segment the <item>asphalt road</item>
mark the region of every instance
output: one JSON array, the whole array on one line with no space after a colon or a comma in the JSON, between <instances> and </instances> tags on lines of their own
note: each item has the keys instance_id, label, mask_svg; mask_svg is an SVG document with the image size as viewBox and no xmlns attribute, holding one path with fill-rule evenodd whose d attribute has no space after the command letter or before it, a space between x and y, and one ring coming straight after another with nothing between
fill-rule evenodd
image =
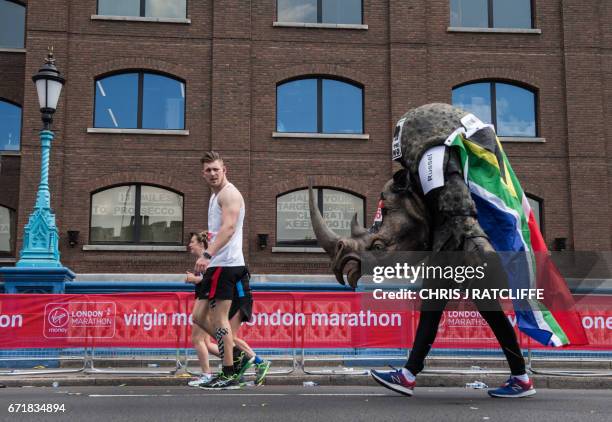
<instances>
[{"instance_id":1,"label":"asphalt road","mask_svg":"<svg viewBox=\"0 0 612 422\"><path fill-rule=\"evenodd\" d=\"M300 422L323 421L341 422L346 421L409 421L413 420L436 421L499 421L517 420L524 421L610 421L612 412L612 392L605 390L538 390L537 396L521 399L493 399L488 397L485 391L457 388L420 388L413 397L400 396L379 387L325 387L273 386L253 387L235 391L212 392L186 387L60 387L56 388L44 387L0 389L0 421L84 421L88 422L133 421L233 421ZM64 404L65 411L54 413L31 413L24 411L9 413L9 405L24 404L20 409L27 408L27 404L48 404Z\"/></svg>"}]
</instances>

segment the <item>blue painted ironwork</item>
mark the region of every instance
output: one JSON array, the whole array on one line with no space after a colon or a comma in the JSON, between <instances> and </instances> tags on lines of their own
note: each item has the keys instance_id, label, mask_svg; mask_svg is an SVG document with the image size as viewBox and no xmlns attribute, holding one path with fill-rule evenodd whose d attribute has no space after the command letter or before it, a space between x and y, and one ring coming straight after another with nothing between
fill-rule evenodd
<instances>
[{"instance_id":1,"label":"blue painted ironwork","mask_svg":"<svg viewBox=\"0 0 612 422\"><path fill-rule=\"evenodd\" d=\"M50 195L48 179L51 143L54 137L52 130L42 130L40 134L42 148L41 167L41 177L34 209L25 228L23 248L20 253L20 260L16 263L16 267L62 267L58 245L59 237L54 215L50 206Z\"/></svg>"},{"instance_id":2,"label":"blue painted ironwork","mask_svg":"<svg viewBox=\"0 0 612 422\"><path fill-rule=\"evenodd\" d=\"M50 293L57 294L64 293L66 283L75 279L76 275L69 268L63 267L2 267L0 270L0 276L4 281L4 287L5 293Z\"/></svg>"}]
</instances>

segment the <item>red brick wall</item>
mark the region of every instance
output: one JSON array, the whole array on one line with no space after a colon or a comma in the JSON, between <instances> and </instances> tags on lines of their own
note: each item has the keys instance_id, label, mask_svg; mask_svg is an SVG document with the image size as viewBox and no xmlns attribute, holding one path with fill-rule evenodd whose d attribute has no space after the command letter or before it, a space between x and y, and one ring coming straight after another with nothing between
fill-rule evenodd
<instances>
[{"instance_id":1,"label":"red brick wall","mask_svg":"<svg viewBox=\"0 0 612 422\"><path fill-rule=\"evenodd\" d=\"M96 12L96 0L31 0L28 11L27 54L0 53L0 97L14 98L25 107L20 171L19 225L24 226L33 204L40 171L40 153L36 133L41 124L30 76L40 67L48 44L55 44L58 66L68 79L56 118L51 173L52 203L61 233L62 262L78 272L182 272L192 262L185 252L96 252L67 247L66 230L79 230L81 245L88 243L90 192L120 182L158 183L181 192L185 197L184 233L205 227L208 192L200 177L199 156L212 147L225 157L230 179L241 190L247 202L244 249L255 273L327 273L328 261L326 255L271 253L276 240L276 197L283 192L307 186L307 177L312 175L315 184L343 188L366 197L367 223L371 222L381 186L394 170L389 158L391 131L396 119L410 108L432 101L450 102L452 86L471 80L489 78L518 81L537 89L539 101L538 128L544 144L504 144L525 190L545 199L545 237L550 245L555 237L567 237L570 248L609 251L612 226L610 143L612 114L612 7L606 2L588 3L577 1L536 2L535 21L542 34L483 34L446 32L449 24L448 0L364 1L364 21L369 30L345 30L275 27L276 1L187 1L190 25L90 20ZM129 68L143 68L171 73L187 81L186 125L190 136L87 134L87 128L93 125L94 78L104 73ZM286 78L310 74L337 75L364 85L365 110L364 125L370 140L272 138L276 122L276 84ZM16 199L16 176L0 176L0 203ZM257 246L257 233L269 233L268 248L262 252Z\"/></svg>"}]
</instances>

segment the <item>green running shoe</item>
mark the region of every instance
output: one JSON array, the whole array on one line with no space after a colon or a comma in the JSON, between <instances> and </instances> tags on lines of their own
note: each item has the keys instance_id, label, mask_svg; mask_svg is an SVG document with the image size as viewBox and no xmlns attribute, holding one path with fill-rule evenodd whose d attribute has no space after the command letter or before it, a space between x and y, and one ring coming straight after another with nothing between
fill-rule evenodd
<instances>
[{"instance_id":1,"label":"green running shoe","mask_svg":"<svg viewBox=\"0 0 612 422\"><path fill-rule=\"evenodd\" d=\"M265 360L259 364L255 364L256 370L256 374L255 385L259 386L263 384L266 376L269 370L271 365L270 361Z\"/></svg>"},{"instance_id":2,"label":"green running shoe","mask_svg":"<svg viewBox=\"0 0 612 422\"><path fill-rule=\"evenodd\" d=\"M234 372L237 378L240 379L251 366L252 368L255 357L249 358L244 352L243 354L242 352L240 361L238 362L235 361L234 366Z\"/></svg>"}]
</instances>

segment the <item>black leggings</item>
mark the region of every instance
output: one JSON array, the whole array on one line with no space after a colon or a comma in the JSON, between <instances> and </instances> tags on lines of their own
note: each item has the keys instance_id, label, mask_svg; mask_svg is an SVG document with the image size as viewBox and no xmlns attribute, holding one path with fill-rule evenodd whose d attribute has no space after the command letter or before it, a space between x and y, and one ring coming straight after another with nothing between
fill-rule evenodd
<instances>
[{"instance_id":1,"label":"black leggings","mask_svg":"<svg viewBox=\"0 0 612 422\"><path fill-rule=\"evenodd\" d=\"M503 312L498 302L494 300L480 300L474 301L480 313L491 328L503 350L511 370L512 375L518 376L526 373L524 359L514 330L508 319ZM424 361L435 339L442 313L447 304L448 300L428 300L422 302L420 317L414 343L408 360L405 366L412 374L416 375L424 369Z\"/></svg>"}]
</instances>

